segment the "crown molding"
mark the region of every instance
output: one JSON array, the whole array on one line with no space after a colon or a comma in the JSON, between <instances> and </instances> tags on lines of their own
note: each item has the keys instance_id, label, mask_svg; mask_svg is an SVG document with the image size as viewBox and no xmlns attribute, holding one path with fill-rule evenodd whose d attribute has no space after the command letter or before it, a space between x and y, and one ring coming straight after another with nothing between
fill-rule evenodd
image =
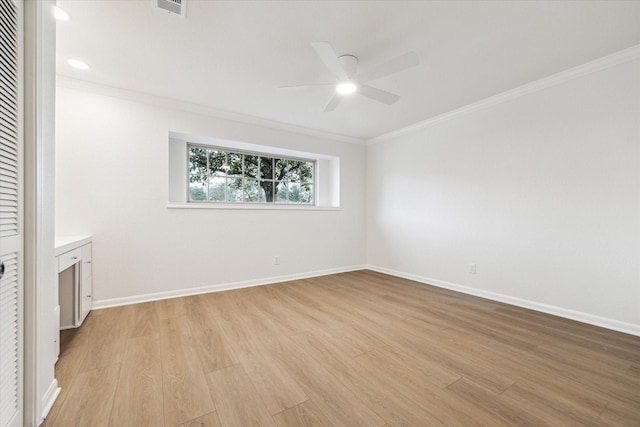
<instances>
[{"instance_id":1,"label":"crown molding","mask_svg":"<svg viewBox=\"0 0 640 427\"><path fill-rule=\"evenodd\" d=\"M57 86L78 90L91 92L103 95L147 104L180 111L193 113L210 117L228 120L246 124L259 126L323 139L360 145L365 145L365 140L311 129L252 116L222 110L206 106L150 94L87 81L57 74L56 81Z\"/></svg>"},{"instance_id":2,"label":"crown molding","mask_svg":"<svg viewBox=\"0 0 640 427\"><path fill-rule=\"evenodd\" d=\"M539 91L568 81L636 59L640 58L640 45L636 45L612 54L526 84L454 110L438 115L417 123L389 132L367 140L366 144L371 145L390 140L406 135L414 133L442 122L462 116Z\"/></svg>"}]
</instances>

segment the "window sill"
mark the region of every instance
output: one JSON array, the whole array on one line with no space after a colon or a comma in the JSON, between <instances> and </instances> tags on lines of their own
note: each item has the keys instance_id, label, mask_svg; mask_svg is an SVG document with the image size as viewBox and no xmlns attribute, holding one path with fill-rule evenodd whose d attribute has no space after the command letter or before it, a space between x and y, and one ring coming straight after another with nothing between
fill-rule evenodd
<instances>
[{"instance_id":1,"label":"window sill","mask_svg":"<svg viewBox=\"0 0 640 427\"><path fill-rule=\"evenodd\" d=\"M282 204L244 204L222 203L176 203L170 202L166 204L168 209L215 209L248 210L287 210L310 211L339 211L341 207L292 205Z\"/></svg>"}]
</instances>

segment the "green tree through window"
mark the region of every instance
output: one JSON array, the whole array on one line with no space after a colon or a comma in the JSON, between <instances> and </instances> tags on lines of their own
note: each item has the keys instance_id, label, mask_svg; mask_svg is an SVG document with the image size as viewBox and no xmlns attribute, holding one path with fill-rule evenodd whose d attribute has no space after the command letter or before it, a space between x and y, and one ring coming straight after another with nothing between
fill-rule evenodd
<instances>
[{"instance_id":1,"label":"green tree through window","mask_svg":"<svg viewBox=\"0 0 640 427\"><path fill-rule=\"evenodd\" d=\"M189 202L263 203L314 204L314 185L315 161L311 160L275 157L258 153L247 153L194 145L188 145Z\"/></svg>"}]
</instances>

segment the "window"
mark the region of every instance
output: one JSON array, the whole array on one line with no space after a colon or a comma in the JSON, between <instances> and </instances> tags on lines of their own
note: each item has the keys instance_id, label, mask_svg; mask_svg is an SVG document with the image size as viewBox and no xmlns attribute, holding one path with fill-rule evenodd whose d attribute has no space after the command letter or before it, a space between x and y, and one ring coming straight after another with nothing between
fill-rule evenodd
<instances>
[{"instance_id":1,"label":"window","mask_svg":"<svg viewBox=\"0 0 640 427\"><path fill-rule=\"evenodd\" d=\"M275 145L261 144L169 131L168 136L168 209L199 209L270 210L340 210L340 182L341 158L332 154L295 150Z\"/></svg>"},{"instance_id":2,"label":"window","mask_svg":"<svg viewBox=\"0 0 640 427\"><path fill-rule=\"evenodd\" d=\"M290 158L261 153L245 152L207 146L187 144L188 193L187 200L191 202L220 203L269 203L311 205L315 204L314 189L316 164L315 160Z\"/></svg>"}]
</instances>

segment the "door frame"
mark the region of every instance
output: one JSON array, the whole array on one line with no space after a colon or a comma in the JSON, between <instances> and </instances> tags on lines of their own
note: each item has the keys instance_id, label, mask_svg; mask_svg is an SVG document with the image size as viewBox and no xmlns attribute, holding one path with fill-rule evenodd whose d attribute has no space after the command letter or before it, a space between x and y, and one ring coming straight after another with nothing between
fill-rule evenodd
<instances>
[{"instance_id":1,"label":"door frame","mask_svg":"<svg viewBox=\"0 0 640 427\"><path fill-rule=\"evenodd\" d=\"M60 391L55 376L56 355L54 351L58 332L54 330L54 310L57 305L57 270L55 266L54 244L55 228L54 200L55 186L54 180L55 154L55 20L53 16L54 0L18 0L23 10L23 27L24 53L23 70L24 200L24 231L23 235L24 269L24 351L23 389L24 395L24 425L30 427L38 426L46 416Z\"/></svg>"}]
</instances>

